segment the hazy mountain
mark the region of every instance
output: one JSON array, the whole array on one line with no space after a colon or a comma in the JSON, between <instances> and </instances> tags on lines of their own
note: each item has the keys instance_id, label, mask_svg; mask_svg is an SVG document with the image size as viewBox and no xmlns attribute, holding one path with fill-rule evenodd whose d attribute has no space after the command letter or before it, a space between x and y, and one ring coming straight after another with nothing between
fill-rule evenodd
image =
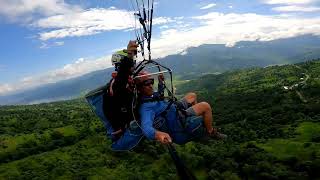
<instances>
[{"instance_id":1,"label":"hazy mountain","mask_svg":"<svg viewBox=\"0 0 320 180\"><path fill-rule=\"evenodd\" d=\"M221 44L211 44L190 48L178 55L171 55L158 60L158 61L174 70L174 76L184 79L188 79L198 77L210 73L221 73L228 70L238 69L252 67L261 67L278 64L289 64L319 58L320 56L320 37L308 35L292 38L275 40L266 42L256 41L248 41L240 42L231 48ZM8 96L0 97L0 105L9 104L26 104L48 102L59 100L75 98L107 82L113 69L107 69L94 72L75 78L46 85L20 93Z\"/></svg>"},{"instance_id":2,"label":"hazy mountain","mask_svg":"<svg viewBox=\"0 0 320 180\"><path fill-rule=\"evenodd\" d=\"M302 36L293 38L270 41L266 42L254 41L246 41L237 43L234 47L227 47L224 45L203 45L196 48L190 48L185 52L181 54L185 55L175 55L169 56L163 59L162 63L170 67L174 70L175 74L187 79L192 75L200 76L207 73L218 72L223 72L228 70L252 67L261 67L278 64L290 64L304 61L320 57L320 37L308 35L309 36ZM182 64L181 61L185 61Z\"/></svg>"},{"instance_id":3,"label":"hazy mountain","mask_svg":"<svg viewBox=\"0 0 320 180\"><path fill-rule=\"evenodd\" d=\"M81 95L83 95L91 90L104 84L108 81L112 71L113 71L113 68L109 68L109 69L92 72L79 77L55 83L49 84L43 86L28 90L24 92L7 96L0 97L0 105L9 104L32 104L62 100L70 99L78 97Z\"/></svg>"}]
</instances>

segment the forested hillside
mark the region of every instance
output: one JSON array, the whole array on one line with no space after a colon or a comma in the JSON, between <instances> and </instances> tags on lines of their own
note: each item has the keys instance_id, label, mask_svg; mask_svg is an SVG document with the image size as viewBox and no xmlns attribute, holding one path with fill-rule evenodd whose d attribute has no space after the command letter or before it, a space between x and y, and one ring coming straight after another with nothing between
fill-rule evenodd
<instances>
[{"instance_id":1,"label":"forested hillside","mask_svg":"<svg viewBox=\"0 0 320 180\"><path fill-rule=\"evenodd\" d=\"M207 101L213 106L215 124L231 138L223 142L213 140L189 143L183 146L177 146L178 153L188 166L199 179L316 179L320 177L320 59L294 65L275 66L263 68L255 68L228 72L218 75L207 75L195 80L184 83L177 87L179 95L193 90L199 95L199 99ZM177 179L174 165L164 146L157 143L145 140L134 151L125 153L113 152L109 148L111 141L105 138L105 133L102 124L89 108L84 99L26 106L0 106L0 179L127 179Z\"/></svg>"},{"instance_id":2,"label":"forested hillside","mask_svg":"<svg viewBox=\"0 0 320 180\"><path fill-rule=\"evenodd\" d=\"M268 41L241 41L231 47L227 47L223 44L202 45L196 48L190 48L180 55L172 55L162 59L160 62L173 69L177 76L183 79L188 79L201 76L210 73L221 73L226 71L254 67L264 67L269 65L284 64L292 64L320 57L320 40L317 36L306 35L297 37Z\"/></svg>"}]
</instances>

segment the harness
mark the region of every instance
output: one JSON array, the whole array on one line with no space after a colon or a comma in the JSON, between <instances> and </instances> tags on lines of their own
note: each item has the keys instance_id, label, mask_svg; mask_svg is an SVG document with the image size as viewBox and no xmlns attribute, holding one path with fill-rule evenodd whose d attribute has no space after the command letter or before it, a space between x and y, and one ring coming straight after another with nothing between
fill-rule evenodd
<instances>
[{"instance_id":1,"label":"harness","mask_svg":"<svg viewBox=\"0 0 320 180\"><path fill-rule=\"evenodd\" d=\"M175 98L169 100L169 104L167 106L164 111L159 114L160 117L164 118L167 126L168 128L168 120L167 116L168 112L172 105L175 105L177 111L176 111L178 119L184 130L185 128L185 123L182 121L188 117L192 116L187 112L185 108L182 104L181 102L177 101L177 99ZM154 96L154 97L142 100L141 103L142 104L150 102L155 102L164 101L164 98L162 97ZM169 129L168 129L169 131L171 130Z\"/></svg>"},{"instance_id":2,"label":"harness","mask_svg":"<svg viewBox=\"0 0 320 180\"><path fill-rule=\"evenodd\" d=\"M114 130L111 134L112 136L112 142L116 141L124 134L125 130L129 125L133 118L132 112L133 113L134 113L132 109L131 108L131 103L132 99L129 98L133 96L130 93L128 89L127 93L122 95L123 96L116 95L113 91L113 85L115 78L112 78L108 84L107 85L107 90L103 96L103 107L104 113Z\"/></svg>"}]
</instances>

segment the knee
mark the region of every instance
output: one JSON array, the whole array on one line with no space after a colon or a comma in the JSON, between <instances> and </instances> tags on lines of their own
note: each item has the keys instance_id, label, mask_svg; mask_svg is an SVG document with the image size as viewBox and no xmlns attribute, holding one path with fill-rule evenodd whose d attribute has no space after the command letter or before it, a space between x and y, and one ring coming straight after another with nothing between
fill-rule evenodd
<instances>
[{"instance_id":1,"label":"knee","mask_svg":"<svg viewBox=\"0 0 320 180\"><path fill-rule=\"evenodd\" d=\"M201 102L198 104L202 104L201 105L205 112L206 111L211 111L212 109L209 103L205 102Z\"/></svg>"},{"instance_id":2,"label":"knee","mask_svg":"<svg viewBox=\"0 0 320 180\"><path fill-rule=\"evenodd\" d=\"M196 93L191 92L189 93L185 96L185 97L188 102L188 103L192 103L192 104L196 103L197 99L197 97Z\"/></svg>"},{"instance_id":3,"label":"knee","mask_svg":"<svg viewBox=\"0 0 320 180\"><path fill-rule=\"evenodd\" d=\"M192 92L189 92L187 95L188 97L196 99L197 97L196 93Z\"/></svg>"}]
</instances>

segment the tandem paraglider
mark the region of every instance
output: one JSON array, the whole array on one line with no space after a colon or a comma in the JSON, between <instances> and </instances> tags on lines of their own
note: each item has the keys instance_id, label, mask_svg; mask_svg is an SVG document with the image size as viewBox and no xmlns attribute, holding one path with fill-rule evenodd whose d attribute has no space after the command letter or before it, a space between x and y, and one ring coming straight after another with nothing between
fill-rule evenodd
<instances>
[{"instance_id":1,"label":"tandem paraglider","mask_svg":"<svg viewBox=\"0 0 320 180\"><path fill-rule=\"evenodd\" d=\"M153 17L153 2L148 1L146 6L143 1L141 5L136 0L137 10L134 14L135 18L141 25L140 30L135 30L136 34L136 40L129 41L127 48L116 52L112 56L111 60L115 69L109 82L101 87L90 92L85 96L95 114L100 118L104 125L108 137L112 140L111 149L115 151L125 151L130 150L137 146L142 139L155 140L167 146L170 154L174 161L180 176L186 179L194 179L194 177L186 168L179 158L172 143L181 144L207 137L218 139L224 139L228 136L218 132L212 125L212 110L210 105L205 102L198 102L196 93L189 93L179 100L175 97L173 81L173 71L169 68L152 59L151 54L152 21ZM141 53L142 61L136 62L137 53Z\"/></svg>"}]
</instances>

